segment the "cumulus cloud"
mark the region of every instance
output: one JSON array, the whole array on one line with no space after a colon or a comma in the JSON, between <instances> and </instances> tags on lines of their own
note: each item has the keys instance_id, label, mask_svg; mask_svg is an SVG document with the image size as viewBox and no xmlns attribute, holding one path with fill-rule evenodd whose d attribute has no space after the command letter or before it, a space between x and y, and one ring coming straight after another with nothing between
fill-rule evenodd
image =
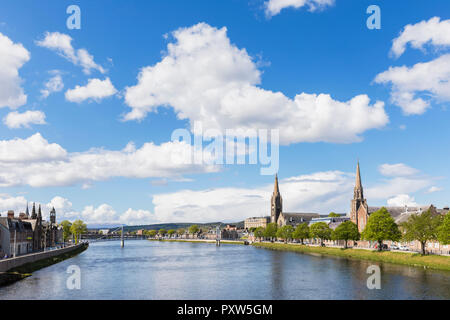
<instances>
[{"instance_id":1,"label":"cumulus cloud","mask_svg":"<svg viewBox=\"0 0 450 320\"><path fill-rule=\"evenodd\" d=\"M429 188L426 192L427 193L431 193L438 192L443 190L442 188L435 186L433 186Z\"/></svg>"},{"instance_id":2,"label":"cumulus cloud","mask_svg":"<svg viewBox=\"0 0 450 320\"><path fill-rule=\"evenodd\" d=\"M115 151L96 148L83 152L68 153L62 146L47 141L38 133L26 139L0 140L0 186L28 185L34 187L75 185L79 183L86 185L94 181L106 180L115 177L138 178L179 178L186 174L213 172L220 170L218 166L197 164L190 162L180 161L179 155L191 154L197 157L213 157L207 151L199 155L199 151L184 142L169 142L158 145L150 142L146 143L140 148L136 149L133 144L129 144L122 150Z\"/></svg>"},{"instance_id":3,"label":"cumulus cloud","mask_svg":"<svg viewBox=\"0 0 450 320\"><path fill-rule=\"evenodd\" d=\"M411 67L404 66L398 67L392 67L376 76L375 83L392 84L391 97L391 101L400 107L406 115L415 115L423 114L430 106L430 99L434 99L440 102L446 102L450 101L450 54L446 54L429 62L418 63Z\"/></svg>"},{"instance_id":4,"label":"cumulus cloud","mask_svg":"<svg viewBox=\"0 0 450 320\"><path fill-rule=\"evenodd\" d=\"M19 75L19 70L30 58L30 53L19 43L15 43L6 36L0 33L0 107L7 107L14 109L19 107L25 104L27 100L27 96L21 86L22 80Z\"/></svg>"},{"instance_id":5,"label":"cumulus cloud","mask_svg":"<svg viewBox=\"0 0 450 320\"><path fill-rule=\"evenodd\" d=\"M326 7L334 4L334 0L270 0L265 3L265 9L266 13L269 17L274 16L280 13L282 9L291 7L296 9L301 8L307 6L308 10L312 12Z\"/></svg>"},{"instance_id":6,"label":"cumulus cloud","mask_svg":"<svg viewBox=\"0 0 450 320\"><path fill-rule=\"evenodd\" d=\"M391 85L391 102L400 107L405 115L419 115L425 113L433 100L439 103L450 101L450 54L444 54L439 57L431 61L418 63L410 67L406 66L391 67L387 70L377 75L375 79L376 83ZM396 57L401 56L405 51L408 44L417 49L423 49L426 44L429 44L435 48L447 48L450 44L450 20L440 21L440 17L435 17L425 22L425 20L413 25L406 25L398 37L393 40L393 44L391 50L391 54Z\"/></svg>"},{"instance_id":7,"label":"cumulus cloud","mask_svg":"<svg viewBox=\"0 0 450 320\"><path fill-rule=\"evenodd\" d=\"M57 73L44 84L44 89L41 90L41 96L42 98L46 98L52 93L61 91L64 87L64 84L61 76L58 71Z\"/></svg>"},{"instance_id":8,"label":"cumulus cloud","mask_svg":"<svg viewBox=\"0 0 450 320\"><path fill-rule=\"evenodd\" d=\"M25 197L23 196L12 196L8 194L0 194L0 213L3 217L8 210L14 210L16 214L20 212L25 212L25 209L27 201Z\"/></svg>"},{"instance_id":9,"label":"cumulus cloud","mask_svg":"<svg viewBox=\"0 0 450 320\"><path fill-rule=\"evenodd\" d=\"M46 32L43 40L36 41L36 45L47 48L56 52L63 57L74 64L82 67L85 74L90 74L92 70L97 70L103 74L107 71L101 66L94 62L94 57L85 49L75 49L72 45L72 39L69 35L57 32Z\"/></svg>"},{"instance_id":10,"label":"cumulus cloud","mask_svg":"<svg viewBox=\"0 0 450 320\"><path fill-rule=\"evenodd\" d=\"M405 51L408 44L409 44L414 48L423 50L424 45L429 44L436 47L444 47L450 45L450 20L446 20L440 21L440 17L434 17L426 21L424 20L418 23L406 25L398 37L393 40L393 44L390 52L396 57L401 56Z\"/></svg>"},{"instance_id":11,"label":"cumulus cloud","mask_svg":"<svg viewBox=\"0 0 450 320\"><path fill-rule=\"evenodd\" d=\"M22 113L16 112L18 111L14 111L9 113L4 117L3 121L5 125L9 128L13 129L22 128L30 128L30 124L46 124L45 120L45 116L44 112L40 111L27 111Z\"/></svg>"},{"instance_id":12,"label":"cumulus cloud","mask_svg":"<svg viewBox=\"0 0 450 320\"><path fill-rule=\"evenodd\" d=\"M387 205L393 207L402 207L406 206L411 207L415 207L419 206L415 201L414 197L412 197L406 194L401 194L387 200Z\"/></svg>"},{"instance_id":13,"label":"cumulus cloud","mask_svg":"<svg viewBox=\"0 0 450 320\"><path fill-rule=\"evenodd\" d=\"M261 72L245 49L240 49L231 43L228 37L226 28L217 29L205 23L200 23L189 28L182 28L173 32L174 42L168 44L167 53L160 62L154 65L141 68L136 86L127 87L125 91L125 102L132 110L125 116L125 120L139 120L144 118L148 112L155 112L159 106L173 107L179 119L189 119L192 128L195 121L201 121L205 129L256 129L260 128L280 130L280 139L283 144L302 142L327 142L348 143L362 140L361 134L368 130L383 127L388 123L388 117L385 112L383 101L371 104L368 95L358 95L345 102L334 100L329 94L316 94L300 93L292 99L279 92L275 92L257 87L261 82Z\"/></svg>"},{"instance_id":14,"label":"cumulus cloud","mask_svg":"<svg viewBox=\"0 0 450 320\"><path fill-rule=\"evenodd\" d=\"M109 97L117 93L117 91L113 85L108 77L104 80L96 79L89 79L87 86L80 86L78 85L73 89L66 91L65 96L67 100L73 102L80 103L86 100L93 100L97 102L107 97Z\"/></svg>"},{"instance_id":15,"label":"cumulus cloud","mask_svg":"<svg viewBox=\"0 0 450 320\"><path fill-rule=\"evenodd\" d=\"M382 175L394 177L409 176L415 175L420 171L416 169L406 165L402 163L397 163L399 164L383 164L379 166L379 171Z\"/></svg>"}]
</instances>

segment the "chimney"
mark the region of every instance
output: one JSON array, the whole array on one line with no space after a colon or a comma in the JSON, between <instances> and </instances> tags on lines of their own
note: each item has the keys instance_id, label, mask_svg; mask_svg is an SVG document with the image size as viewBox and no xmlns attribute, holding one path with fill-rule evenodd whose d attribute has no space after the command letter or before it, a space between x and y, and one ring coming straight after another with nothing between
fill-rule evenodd
<instances>
[{"instance_id":1,"label":"chimney","mask_svg":"<svg viewBox=\"0 0 450 320\"><path fill-rule=\"evenodd\" d=\"M7 217L10 219L14 219L14 211L12 210L8 210Z\"/></svg>"}]
</instances>

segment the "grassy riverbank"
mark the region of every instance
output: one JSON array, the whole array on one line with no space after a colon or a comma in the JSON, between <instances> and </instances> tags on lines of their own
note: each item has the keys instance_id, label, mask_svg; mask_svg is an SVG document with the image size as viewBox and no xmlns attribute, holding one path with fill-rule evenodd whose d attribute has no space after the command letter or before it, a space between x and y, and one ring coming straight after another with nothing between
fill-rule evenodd
<instances>
[{"instance_id":1,"label":"grassy riverbank","mask_svg":"<svg viewBox=\"0 0 450 320\"><path fill-rule=\"evenodd\" d=\"M25 278L31 276L32 272L36 271L49 266L60 262L79 254L88 248L88 245L86 244L74 250L57 256L44 259L38 261L25 264L19 267L14 268L6 272L0 273L0 287L6 285L7 285Z\"/></svg>"},{"instance_id":2,"label":"grassy riverbank","mask_svg":"<svg viewBox=\"0 0 450 320\"><path fill-rule=\"evenodd\" d=\"M309 253L329 255L350 258L365 260L398 264L442 270L450 271L450 257L444 256L432 255L422 256L417 253L411 253L393 252L387 251L381 252L359 249L348 249L325 247L315 247L303 245L276 243L261 243L257 242L252 244L253 246L263 248L274 250L290 251L309 254Z\"/></svg>"},{"instance_id":3,"label":"grassy riverbank","mask_svg":"<svg viewBox=\"0 0 450 320\"><path fill-rule=\"evenodd\" d=\"M200 243L204 243L215 244L215 240L207 240L199 239L201 240L189 239L161 239L163 240L155 239L147 239L150 241L155 241L174 242L181 242ZM237 244L242 245L245 243L242 241L233 241L221 240L221 244Z\"/></svg>"}]
</instances>

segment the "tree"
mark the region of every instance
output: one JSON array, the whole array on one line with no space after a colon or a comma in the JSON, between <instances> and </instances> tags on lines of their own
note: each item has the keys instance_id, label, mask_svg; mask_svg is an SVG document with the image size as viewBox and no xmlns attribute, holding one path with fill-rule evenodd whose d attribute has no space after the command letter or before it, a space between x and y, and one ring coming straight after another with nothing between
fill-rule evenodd
<instances>
[{"instance_id":1,"label":"tree","mask_svg":"<svg viewBox=\"0 0 450 320\"><path fill-rule=\"evenodd\" d=\"M360 239L360 233L359 233L357 225L351 221L346 221L342 223L333 231L332 238L334 240L344 240L344 248L347 249L347 244L348 240L352 240L356 241Z\"/></svg>"},{"instance_id":2,"label":"tree","mask_svg":"<svg viewBox=\"0 0 450 320\"><path fill-rule=\"evenodd\" d=\"M384 240L398 241L401 239L401 233L397 225L394 220L389 213L386 208L382 207L381 209L375 212L370 215L367 223L365 228L362 233L362 238L366 240L374 241L378 241L378 250L381 251L382 249L382 245Z\"/></svg>"},{"instance_id":3,"label":"tree","mask_svg":"<svg viewBox=\"0 0 450 320\"><path fill-rule=\"evenodd\" d=\"M75 237L76 244L78 244L78 240L80 235L87 232L87 227L85 223L81 220L77 220L75 221L74 221L70 228L70 231Z\"/></svg>"},{"instance_id":4,"label":"tree","mask_svg":"<svg viewBox=\"0 0 450 320\"><path fill-rule=\"evenodd\" d=\"M193 235L199 232L199 228L198 225L191 225L188 230L189 233Z\"/></svg>"},{"instance_id":5,"label":"tree","mask_svg":"<svg viewBox=\"0 0 450 320\"><path fill-rule=\"evenodd\" d=\"M440 226L438 228L438 239L441 244L445 245L450 244L450 213L447 213L444 217L442 222Z\"/></svg>"},{"instance_id":6,"label":"tree","mask_svg":"<svg viewBox=\"0 0 450 320\"><path fill-rule=\"evenodd\" d=\"M331 212L328 217L340 217L340 215L336 213L332 212Z\"/></svg>"},{"instance_id":7,"label":"tree","mask_svg":"<svg viewBox=\"0 0 450 320\"><path fill-rule=\"evenodd\" d=\"M276 235L277 237L283 239L287 244L288 240L292 239L292 233L294 232L294 228L290 225L285 225L278 229Z\"/></svg>"},{"instance_id":8,"label":"tree","mask_svg":"<svg viewBox=\"0 0 450 320\"><path fill-rule=\"evenodd\" d=\"M251 227L249 230L249 232L254 233L254 231L258 228L254 227Z\"/></svg>"},{"instance_id":9,"label":"tree","mask_svg":"<svg viewBox=\"0 0 450 320\"><path fill-rule=\"evenodd\" d=\"M320 242L321 246L325 246L324 245L323 241L331 239L332 231L329 227L327 223L323 222L319 222L312 224L310 227L310 235L311 237L320 239Z\"/></svg>"},{"instance_id":10,"label":"tree","mask_svg":"<svg viewBox=\"0 0 450 320\"><path fill-rule=\"evenodd\" d=\"M261 241L261 240L264 236L264 228L260 227L259 227L255 229L254 234L255 238L259 238L260 243Z\"/></svg>"},{"instance_id":11,"label":"tree","mask_svg":"<svg viewBox=\"0 0 450 320\"><path fill-rule=\"evenodd\" d=\"M292 236L294 239L301 240L301 244L305 243L304 242L304 239L307 239L309 236L310 232L309 228L308 223L302 223L297 226Z\"/></svg>"},{"instance_id":12,"label":"tree","mask_svg":"<svg viewBox=\"0 0 450 320\"><path fill-rule=\"evenodd\" d=\"M185 234L185 229L183 228L181 228L177 230L178 237L179 236L183 236L181 235Z\"/></svg>"},{"instance_id":13,"label":"tree","mask_svg":"<svg viewBox=\"0 0 450 320\"><path fill-rule=\"evenodd\" d=\"M70 237L71 233L71 229L72 223L70 221L66 220L65 220L61 222L61 225L63 229L63 242Z\"/></svg>"},{"instance_id":14,"label":"tree","mask_svg":"<svg viewBox=\"0 0 450 320\"><path fill-rule=\"evenodd\" d=\"M440 222L440 216L433 216L429 209L421 214L414 214L409 217L408 220L400 225L401 228L404 233L402 238L406 241L412 241L416 240L420 242L422 255L426 255L425 254L426 243L431 240L437 240L438 234L438 229Z\"/></svg>"},{"instance_id":15,"label":"tree","mask_svg":"<svg viewBox=\"0 0 450 320\"><path fill-rule=\"evenodd\" d=\"M157 235L157 231L155 230L149 230L147 233L148 236L152 238L153 238Z\"/></svg>"},{"instance_id":16,"label":"tree","mask_svg":"<svg viewBox=\"0 0 450 320\"><path fill-rule=\"evenodd\" d=\"M173 229L169 229L171 230L167 230L169 231L167 232L170 238L171 237L176 233L176 230Z\"/></svg>"},{"instance_id":17,"label":"tree","mask_svg":"<svg viewBox=\"0 0 450 320\"><path fill-rule=\"evenodd\" d=\"M167 234L167 230L162 228L163 229L159 229L159 231L158 231L161 236L164 237L165 234Z\"/></svg>"},{"instance_id":18,"label":"tree","mask_svg":"<svg viewBox=\"0 0 450 320\"><path fill-rule=\"evenodd\" d=\"M266 227L264 231L264 236L265 238L269 238L272 241L274 237L276 237L277 230L278 226L276 223L269 223Z\"/></svg>"}]
</instances>

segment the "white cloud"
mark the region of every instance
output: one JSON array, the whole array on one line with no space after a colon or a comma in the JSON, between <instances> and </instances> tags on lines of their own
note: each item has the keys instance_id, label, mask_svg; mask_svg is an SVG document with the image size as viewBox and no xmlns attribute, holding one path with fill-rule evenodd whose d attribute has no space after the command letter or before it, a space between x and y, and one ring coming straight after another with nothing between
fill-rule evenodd
<instances>
[{"instance_id":1,"label":"white cloud","mask_svg":"<svg viewBox=\"0 0 450 320\"><path fill-rule=\"evenodd\" d=\"M433 186L429 188L426 192L427 193L431 193L438 192L443 190L442 188L435 186Z\"/></svg>"},{"instance_id":2,"label":"white cloud","mask_svg":"<svg viewBox=\"0 0 450 320\"><path fill-rule=\"evenodd\" d=\"M113 85L108 77L104 80L96 79L89 79L87 86L80 86L78 85L73 89L66 91L65 96L68 101L80 103L86 100L93 100L97 102L107 97L109 97L117 93L117 91Z\"/></svg>"},{"instance_id":3,"label":"white cloud","mask_svg":"<svg viewBox=\"0 0 450 320\"><path fill-rule=\"evenodd\" d=\"M104 180L115 177L138 178L179 178L186 174L210 172L219 171L219 167L212 165L205 165L189 163L182 163L175 158L181 154L192 154L202 152L183 142L169 142L157 145L150 142L137 149L130 144L123 150L116 151L101 149L93 149L83 152L68 153L58 144L51 144L38 133L26 139L0 140L0 186L28 185L34 187L74 185L80 183L84 186L91 182ZM203 152L203 157L213 157L207 152Z\"/></svg>"},{"instance_id":4,"label":"white cloud","mask_svg":"<svg viewBox=\"0 0 450 320\"><path fill-rule=\"evenodd\" d=\"M410 197L409 195L405 194L401 194L387 200L387 205L393 207L402 207L406 206L411 207L415 207L419 206L415 201L414 197Z\"/></svg>"},{"instance_id":5,"label":"white cloud","mask_svg":"<svg viewBox=\"0 0 450 320\"><path fill-rule=\"evenodd\" d=\"M75 50L71 43L72 39L69 35L56 32L46 32L44 39L35 42L39 46L44 47L57 52L60 55L74 64L82 67L85 74L90 74L92 70L97 70L103 74L107 71L101 66L94 62L94 58L89 53L86 49L79 49Z\"/></svg>"},{"instance_id":6,"label":"white cloud","mask_svg":"<svg viewBox=\"0 0 450 320\"><path fill-rule=\"evenodd\" d=\"M40 133L37 133L25 139L16 138L11 140L0 140L0 166L5 170L0 170L0 182L2 174L7 174L7 169L3 166L15 166L19 167L23 164L29 164L35 162L46 162L52 160L61 160L66 158L67 152L60 146L58 144L50 143L42 137Z\"/></svg>"},{"instance_id":7,"label":"white cloud","mask_svg":"<svg viewBox=\"0 0 450 320\"><path fill-rule=\"evenodd\" d=\"M41 111L27 111L22 113L16 112L18 111L14 111L9 113L4 117L3 121L5 125L9 128L30 128L30 124L46 124L45 119L45 114Z\"/></svg>"},{"instance_id":8,"label":"white cloud","mask_svg":"<svg viewBox=\"0 0 450 320\"><path fill-rule=\"evenodd\" d=\"M22 80L19 75L19 70L30 58L30 53L20 44L12 42L8 37L0 33L0 107L7 107L14 109L19 107L25 104L27 100L27 96L21 86Z\"/></svg>"},{"instance_id":9,"label":"white cloud","mask_svg":"<svg viewBox=\"0 0 450 320\"><path fill-rule=\"evenodd\" d=\"M0 214L5 217L5 213L9 210L14 210L16 215L21 212L25 212L25 209L27 201L25 197L21 196L16 196L16 197L8 195L9 194L0 194Z\"/></svg>"},{"instance_id":10,"label":"white cloud","mask_svg":"<svg viewBox=\"0 0 450 320\"><path fill-rule=\"evenodd\" d=\"M395 177L410 176L415 175L420 172L416 169L406 165L402 163L397 163L399 164L383 164L379 166L379 171L382 175L391 177Z\"/></svg>"},{"instance_id":11,"label":"white cloud","mask_svg":"<svg viewBox=\"0 0 450 320\"><path fill-rule=\"evenodd\" d=\"M41 96L42 98L46 98L52 93L61 91L64 87L64 84L61 75L57 73L44 84L44 89L41 90Z\"/></svg>"},{"instance_id":12,"label":"white cloud","mask_svg":"<svg viewBox=\"0 0 450 320\"><path fill-rule=\"evenodd\" d=\"M440 57L428 62L418 63L411 67L404 66L398 67L392 67L376 76L375 82L386 84L390 83L392 85L391 96L391 101L396 105L400 106L406 115L423 114L430 106L431 97L439 102L446 102L450 101L450 54L445 54Z\"/></svg>"},{"instance_id":13,"label":"white cloud","mask_svg":"<svg viewBox=\"0 0 450 320\"><path fill-rule=\"evenodd\" d=\"M450 46L450 20L446 20L440 21L440 17L434 17L426 21L424 20L419 23L406 25L398 37L393 40L393 44L390 52L396 57L400 56L405 52L407 44L416 49L422 49L428 43L436 47Z\"/></svg>"},{"instance_id":14,"label":"white cloud","mask_svg":"<svg viewBox=\"0 0 450 320\"><path fill-rule=\"evenodd\" d=\"M265 2L266 14L269 16L273 16L278 14L282 11L280 10L291 7L297 9L305 6L309 8L307 9L312 12L326 7L334 4L334 0L270 0Z\"/></svg>"},{"instance_id":15,"label":"white cloud","mask_svg":"<svg viewBox=\"0 0 450 320\"><path fill-rule=\"evenodd\" d=\"M385 126L388 122L388 117L385 112L383 102L377 102L371 105L368 95L358 95L345 102L334 100L329 94L313 94L301 93L290 99L282 93L263 89L257 86L261 83L261 73L256 64L244 49L240 49L231 43L227 36L227 28L216 29L203 22L188 28L182 28L172 33L176 41L168 44L166 56L158 64L142 68L139 74L137 85L126 88L125 99L126 104L131 107L131 111L125 116L125 120L139 120L144 118L148 112L155 112L159 106L173 107L179 119L189 119L192 129L194 121L201 121L205 129L269 129L280 129L280 139L283 144L318 141L344 143L362 141L361 134L368 130Z\"/></svg>"}]
</instances>

